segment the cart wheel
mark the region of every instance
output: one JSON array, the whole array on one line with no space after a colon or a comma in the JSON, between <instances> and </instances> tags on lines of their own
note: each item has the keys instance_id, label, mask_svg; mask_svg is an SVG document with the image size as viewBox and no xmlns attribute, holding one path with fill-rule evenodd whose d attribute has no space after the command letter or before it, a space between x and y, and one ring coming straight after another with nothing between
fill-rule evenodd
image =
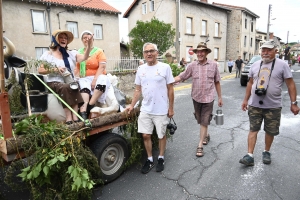
<instances>
[{"instance_id":1,"label":"cart wheel","mask_svg":"<svg viewBox=\"0 0 300 200\"><path fill-rule=\"evenodd\" d=\"M95 155L97 157L100 168L102 172L102 178L105 183L108 183L114 180L119 177L124 170L124 166L129 156L129 152L127 143L125 139L121 136L117 134L113 133L109 133L101 136L94 141L91 146L91 149Z\"/></svg>"}]
</instances>

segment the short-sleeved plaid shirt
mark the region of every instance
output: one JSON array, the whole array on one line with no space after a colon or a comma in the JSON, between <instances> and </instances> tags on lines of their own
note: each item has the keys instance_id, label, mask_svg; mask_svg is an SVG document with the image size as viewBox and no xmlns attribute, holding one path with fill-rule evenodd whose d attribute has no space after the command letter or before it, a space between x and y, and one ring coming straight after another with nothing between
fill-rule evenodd
<instances>
[{"instance_id":1,"label":"short-sleeved plaid shirt","mask_svg":"<svg viewBox=\"0 0 300 200\"><path fill-rule=\"evenodd\" d=\"M188 65L186 70L178 76L182 79L180 80L185 80L191 77L192 77L192 90L191 95L194 100L200 103L209 103L213 101L214 100L215 90L215 82L219 82L221 80L219 71L217 65L217 63L210 60L207 60L205 64L201 65L198 61L194 61Z\"/></svg>"}]
</instances>

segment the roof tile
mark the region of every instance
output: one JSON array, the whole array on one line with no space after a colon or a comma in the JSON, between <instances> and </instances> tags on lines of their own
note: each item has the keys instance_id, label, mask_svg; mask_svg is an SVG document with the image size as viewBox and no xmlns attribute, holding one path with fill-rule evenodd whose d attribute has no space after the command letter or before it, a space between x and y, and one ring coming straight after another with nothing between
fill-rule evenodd
<instances>
[{"instance_id":1,"label":"roof tile","mask_svg":"<svg viewBox=\"0 0 300 200\"><path fill-rule=\"evenodd\" d=\"M74 6L84 8L86 9L101 10L116 13L121 14L121 12L108 4L102 0L39 0L42 2L52 3L62 5Z\"/></svg>"}]
</instances>

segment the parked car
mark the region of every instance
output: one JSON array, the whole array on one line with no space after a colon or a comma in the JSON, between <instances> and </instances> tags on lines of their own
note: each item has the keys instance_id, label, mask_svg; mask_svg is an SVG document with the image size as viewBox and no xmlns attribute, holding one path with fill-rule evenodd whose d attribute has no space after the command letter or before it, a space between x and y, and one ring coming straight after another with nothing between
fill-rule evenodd
<instances>
[{"instance_id":1,"label":"parked car","mask_svg":"<svg viewBox=\"0 0 300 200\"><path fill-rule=\"evenodd\" d=\"M251 59L244 67L242 72L241 73L240 82L241 86L246 86L248 81L249 80L248 75L251 65L255 62L259 60L261 60L261 56L259 55L254 55Z\"/></svg>"}]
</instances>

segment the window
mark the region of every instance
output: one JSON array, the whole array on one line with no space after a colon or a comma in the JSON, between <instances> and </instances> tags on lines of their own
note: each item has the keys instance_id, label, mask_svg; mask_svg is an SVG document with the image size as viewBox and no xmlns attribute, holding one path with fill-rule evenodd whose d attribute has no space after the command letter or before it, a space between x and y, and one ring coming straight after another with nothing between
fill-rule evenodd
<instances>
[{"instance_id":1,"label":"window","mask_svg":"<svg viewBox=\"0 0 300 200\"><path fill-rule=\"evenodd\" d=\"M193 56L189 54L189 49L194 47L190 46L186 46L186 60L187 62L191 62L193 57Z\"/></svg>"},{"instance_id":2,"label":"window","mask_svg":"<svg viewBox=\"0 0 300 200\"><path fill-rule=\"evenodd\" d=\"M247 19L245 19L245 29L247 29Z\"/></svg>"},{"instance_id":3,"label":"window","mask_svg":"<svg viewBox=\"0 0 300 200\"><path fill-rule=\"evenodd\" d=\"M214 59L219 59L219 48L214 48Z\"/></svg>"},{"instance_id":4,"label":"window","mask_svg":"<svg viewBox=\"0 0 300 200\"><path fill-rule=\"evenodd\" d=\"M201 35L207 35L207 21L206 20L202 20L202 30Z\"/></svg>"},{"instance_id":5,"label":"window","mask_svg":"<svg viewBox=\"0 0 300 200\"><path fill-rule=\"evenodd\" d=\"M192 18L188 17L186 19L186 33L188 34L192 34Z\"/></svg>"},{"instance_id":6,"label":"window","mask_svg":"<svg viewBox=\"0 0 300 200\"><path fill-rule=\"evenodd\" d=\"M244 39L244 47L246 47L247 40L247 36L245 36Z\"/></svg>"},{"instance_id":7,"label":"window","mask_svg":"<svg viewBox=\"0 0 300 200\"><path fill-rule=\"evenodd\" d=\"M35 49L36 55L36 59L38 59L42 56L44 52L45 52L50 50L46 47L36 47Z\"/></svg>"},{"instance_id":8,"label":"window","mask_svg":"<svg viewBox=\"0 0 300 200\"><path fill-rule=\"evenodd\" d=\"M103 39L103 26L99 24L94 24L94 38L97 39Z\"/></svg>"},{"instance_id":9,"label":"window","mask_svg":"<svg viewBox=\"0 0 300 200\"><path fill-rule=\"evenodd\" d=\"M215 37L219 37L219 30L220 24L219 23L215 23Z\"/></svg>"},{"instance_id":10,"label":"window","mask_svg":"<svg viewBox=\"0 0 300 200\"><path fill-rule=\"evenodd\" d=\"M47 32L46 19L45 11L41 10L31 10L32 22L33 28L33 32L38 32L45 33Z\"/></svg>"},{"instance_id":11,"label":"window","mask_svg":"<svg viewBox=\"0 0 300 200\"><path fill-rule=\"evenodd\" d=\"M250 41L250 46L252 47L253 38L251 38Z\"/></svg>"},{"instance_id":12,"label":"window","mask_svg":"<svg viewBox=\"0 0 300 200\"><path fill-rule=\"evenodd\" d=\"M154 10L154 0L150 0L149 4L150 2L150 12L153 12Z\"/></svg>"},{"instance_id":13,"label":"window","mask_svg":"<svg viewBox=\"0 0 300 200\"><path fill-rule=\"evenodd\" d=\"M142 4L142 14L146 14L147 12L147 2L146 2Z\"/></svg>"},{"instance_id":14,"label":"window","mask_svg":"<svg viewBox=\"0 0 300 200\"><path fill-rule=\"evenodd\" d=\"M78 29L77 22L68 22L67 20L67 30L73 33L74 37L74 38L78 38Z\"/></svg>"},{"instance_id":15,"label":"window","mask_svg":"<svg viewBox=\"0 0 300 200\"><path fill-rule=\"evenodd\" d=\"M253 32L253 21L251 21L251 32Z\"/></svg>"}]
</instances>

